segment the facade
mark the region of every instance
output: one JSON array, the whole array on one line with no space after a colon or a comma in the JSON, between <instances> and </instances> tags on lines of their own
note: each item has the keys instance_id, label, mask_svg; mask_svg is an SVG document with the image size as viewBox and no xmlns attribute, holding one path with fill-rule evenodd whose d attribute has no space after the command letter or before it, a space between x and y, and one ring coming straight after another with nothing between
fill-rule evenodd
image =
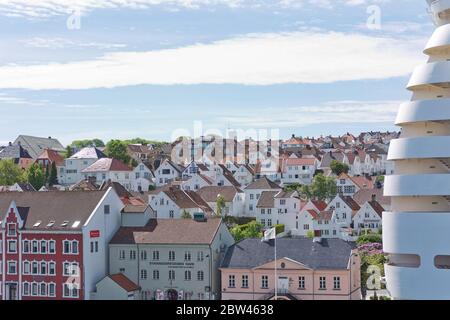
<instances>
[{"instance_id":1,"label":"facade","mask_svg":"<svg viewBox=\"0 0 450 320\"><path fill-rule=\"evenodd\" d=\"M222 216L233 216L238 217L242 216L244 209L245 201L245 196L244 192L240 189L232 186L210 186L199 189L197 192L204 201L211 207L213 211L217 213L217 198L220 196L224 198L225 204L224 208L222 208Z\"/></svg>"},{"instance_id":2,"label":"facade","mask_svg":"<svg viewBox=\"0 0 450 320\"><path fill-rule=\"evenodd\" d=\"M277 248L277 257L274 256L274 239L264 243L259 239L246 239L232 246L228 250L221 267L222 295L222 300L274 300L276 296L280 300L361 300L360 265L360 259L354 244L338 239L323 239L319 242L304 238L277 238L276 242ZM275 263L277 271L275 276Z\"/></svg>"},{"instance_id":3,"label":"facade","mask_svg":"<svg viewBox=\"0 0 450 320\"><path fill-rule=\"evenodd\" d=\"M218 269L228 247L232 245L234 241L226 226L222 223L220 218L210 218L200 221L188 219L168 220L150 220L146 225L139 227L122 227L115 235L110 243L110 274L121 273L141 288L141 300L214 300L220 298L220 275Z\"/></svg>"},{"instance_id":4,"label":"facade","mask_svg":"<svg viewBox=\"0 0 450 320\"><path fill-rule=\"evenodd\" d=\"M288 159L284 159L282 169L282 176L281 181L283 185L288 184L298 183L304 185L310 185L312 182L314 174L318 165L318 162L316 158L312 157L299 158L292 154Z\"/></svg>"},{"instance_id":5,"label":"facade","mask_svg":"<svg viewBox=\"0 0 450 320\"><path fill-rule=\"evenodd\" d=\"M98 149L94 147L86 147L81 150L65 160L64 164L64 168L60 169L59 175L62 179L58 183L65 185L72 185L77 183L85 177L82 171L94 163L98 160L102 158L106 158L106 155Z\"/></svg>"},{"instance_id":6,"label":"facade","mask_svg":"<svg viewBox=\"0 0 450 320\"><path fill-rule=\"evenodd\" d=\"M162 186L168 184L177 179L181 178L181 175L184 170L184 167L177 165L171 161L167 159L158 167L158 168L155 172L155 178L156 186Z\"/></svg>"},{"instance_id":7,"label":"facade","mask_svg":"<svg viewBox=\"0 0 450 320\"><path fill-rule=\"evenodd\" d=\"M120 226L120 214L122 203L117 195L111 188L106 191L76 192L34 192L4 193L0 194L0 210L2 214L0 243L1 267L0 300L44 300L48 299L71 300L89 300L97 282L107 274L108 253L107 246L112 236Z\"/></svg>"},{"instance_id":8,"label":"facade","mask_svg":"<svg viewBox=\"0 0 450 320\"><path fill-rule=\"evenodd\" d=\"M107 276L99 282L96 286L95 300L106 300L110 301L115 300L140 300L140 292L141 288L121 273L116 274Z\"/></svg>"},{"instance_id":9,"label":"facade","mask_svg":"<svg viewBox=\"0 0 450 320\"><path fill-rule=\"evenodd\" d=\"M391 211L383 213L383 239L384 251L389 254L389 262L386 266L387 288L394 299L450 299L449 287L450 283L450 249L448 245L450 238L450 207L449 203L450 187L449 171L450 157L450 110L448 106L450 95L450 89L448 85L450 81L450 55L448 50L450 46L450 0L427 0L431 14L437 27L425 48L424 53L429 56L428 62L415 69L406 88L412 92L412 100L400 106L395 124L402 127L401 137L390 142L388 160L394 161L394 175L386 176L384 190L386 196L392 196Z\"/></svg>"},{"instance_id":10,"label":"facade","mask_svg":"<svg viewBox=\"0 0 450 320\"><path fill-rule=\"evenodd\" d=\"M281 187L264 176L261 178L253 182L244 189L245 195L245 206L244 215L250 217L256 217L257 209L257 205L262 192L267 191L281 191L282 189Z\"/></svg>"},{"instance_id":11,"label":"facade","mask_svg":"<svg viewBox=\"0 0 450 320\"><path fill-rule=\"evenodd\" d=\"M355 215L353 218L353 229L359 234L364 231L369 231L373 233L377 233L382 227L382 214L385 209L375 200L373 200L365 203Z\"/></svg>"},{"instance_id":12,"label":"facade","mask_svg":"<svg viewBox=\"0 0 450 320\"><path fill-rule=\"evenodd\" d=\"M154 186L155 182L154 183L155 178L153 173L147 166L147 165L142 162L141 162L133 169L131 180L131 190L134 191L141 192L148 191L150 186Z\"/></svg>"},{"instance_id":13,"label":"facade","mask_svg":"<svg viewBox=\"0 0 450 320\"><path fill-rule=\"evenodd\" d=\"M120 183L123 187L129 191L137 191L132 189L134 177L132 173L133 169L119 160L111 158L103 158L99 159L89 166L81 171L85 180L91 179L95 180L99 184L108 181Z\"/></svg>"}]
</instances>

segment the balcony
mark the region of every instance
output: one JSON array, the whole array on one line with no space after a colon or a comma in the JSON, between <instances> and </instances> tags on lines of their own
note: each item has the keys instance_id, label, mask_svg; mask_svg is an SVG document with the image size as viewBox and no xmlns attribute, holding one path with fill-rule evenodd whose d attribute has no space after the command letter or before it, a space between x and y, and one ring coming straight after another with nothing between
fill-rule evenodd
<instances>
[{"instance_id":1,"label":"balcony","mask_svg":"<svg viewBox=\"0 0 450 320\"><path fill-rule=\"evenodd\" d=\"M402 196L446 196L450 195L450 174L446 173L440 173L436 174L425 174L403 175L389 175L385 177L384 195L393 197Z\"/></svg>"},{"instance_id":2,"label":"balcony","mask_svg":"<svg viewBox=\"0 0 450 320\"><path fill-rule=\"evenodd\" d=\"M450 99L437 99L433 100L423 100L413 101L400 105L395 124L399 126L409 123L423 122L430 121L446 121L450 119Z\"/></svg>"},{"instance_id":3,"label":"balcony","mask_svg":"<svg viewBox=\"0 0 450 320\"><path fill-rule=\"evenodd\" d=\"M432 136L428 137L403 138L397 139L391 141L388 156L388 160L420 159L450 158L450 136Z\"/></svg>"},{"instance_id":4,"label":"balcony","mask_svg":"<svg viewBox=\"0 0 450 320\"><path fill-rule=\"evenodd\" d=\"M435 87L442 89L446 89L450 88L450 61L440 61L438 62L433 62L422 65L416 67L411 77L407 86L407 90L414 90Z\"/></svg>"}]
</instances>

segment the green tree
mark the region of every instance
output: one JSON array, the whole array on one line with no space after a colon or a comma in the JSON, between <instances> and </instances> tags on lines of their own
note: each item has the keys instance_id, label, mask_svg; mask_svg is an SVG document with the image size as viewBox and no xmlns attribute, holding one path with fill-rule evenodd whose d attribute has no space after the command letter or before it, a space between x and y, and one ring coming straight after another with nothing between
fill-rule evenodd
<instances>
[{"instance_id":1,"label":"green tree","mask_svg":"<svg viewBox=\"0 0 450 320\"><path fill-rule=\"evenodd\" d=\"M287 192L293 191L297 191L301 190L302 185L299 183L292 183L294 184L290 184L284 187L284 191Z\"/></svg>"},{"instance_id":2,"label":"green tree","mask_svg":"<svg viewBox=\"0 0 450 320\"><path fill-rule=\"evenodd\" d=\"M49 182L50 171L50 167L48 163L47 162L47 166L46 164L44 175L45 173L45 180L44 184Z\"/></svg>"},{"instance_id":3,"label":"green tree","mask_svg":"<svg viewBox=\"0 0 450 320\"><path fill-rule=\"evenodd\" d=\"M319 174L314 177L313 182L310 186L304 185L301 189L301 193L309 199L316 200L328 200L333 198L337 194L337 190L336 181L333 177L327 177L322 174Z\"/></svg>"},{"instance_id":4,"label":"green tree","mask_svg":"<svg viewBox=\"0 0 450 320\"><path fill-rule=\"evenodd\" d=\"M107 143L106 148L106 153L110 158L114 158L120 160L125 163L129 163L130 161L130 157L127 152L127 144L124 142L120 140L111 140Z\"/></svg>"},{"instance_id":5,"label":"green tree","mask_svg":"<svg viewBox=\"0 0 450 320\"><path fill-rule=\"evenodd\" d=\"M217 215L220 216L222 216L223 212L224 207L225 209L226 203L225 198L221 195L219 195L216 200L217 211Z\"/></svg>"},{"instance_id":6,"label":"green tree","mask_svg":"<svg viewBox=\"0 0 450 320\"><path fill-rule=\"evenodd\" d=\"M54 161L51 166L50 173L48 181L49 185L52 186L56 184L58 184L57 175L57 169L56 164Z\"/></svg>"},{"instance_id":7,"label":"green tree","mask_svg":"<svg viewBox=\"0 0 450 320\"><path fill-rule=\"evenodd\" d=\"M348 165L343 163L336 160L332 160L330 166L330 168L334 174L338 176L343 173L348 173L350 169Z\"/></svg>"},{"instance_id":8,"label":"green tree","mask_svg":"<svg viewBox=\"0 0 450 320\"><path fill-rule=\"evenodd\" d=\"M96 138L94 139L76 140L71 143L71 146L76 148L79 149L87 147L93 147L91 146L98 147L104 147L105 145L103 141L100 139Z\"/></svg>"},{"instance_id":9,"label":"green tree","mask_svg":"<svg viewBox=\"0 0 450 320\"><path fill-rule=\"evenodd\" d=\"M230 231L234 238L236 242L248 238L253 238L262 237L262 233L263 227L259 222L255 221L252 221L248 223L243 225L239 225L232 228Z\"/></svg>"},{"instance_id":10,"label":"green tree","mask_svg":"<svg viewBox=\"0 0 450 320\"><path fill-rule=\"evenodd\" d=\"M27 171L27 179L30 184L37 190L39 190L45 183L45 175L42 169L38 164L35 163L29 167Z\"/></svg>"},{"instance_id":11,"label":"green tree","mask_svg":"<svg viewBox=\"0 0 450 320\"><path fill-rule=\"evenodd\" d=\"M314 231L310 230L308 231L307 232L306 237L310 239L313 239L315 234L314 235Z\"/></svg>"},{"instance_id":12,"label":"green tree","mask_svg":"<svg viewBox=\"0 0 450 320\"><path fill-rule=\"evenodd\" d=\"M5 185L9 186L14 184L18 182L22 182L25 180L24 177L24 172L17 165L16 166L12 160L0 160L0 185Z\"/></svg>"},{"instance_id":13,"label":"green tree","mask_svg":"<svg viewBox=\"0 0 450 320\"><path fill-rule=\"evenodd\" d=\"M70 158L73 154L72 146L70 145L68 145L65 150L65 155L64 153L65 158Z\"/></svg>"},{"instance_id":14,"label":"green tree","mask_svg":"<svg viewBox=\"0 0 450 320\"><path fill-rule=\"evenodd\" d=\"M192 217L190 213L184 209L183 210L181 216L182 219L192 219Z\"/></svg>"},{"instance_id":15,"label":"green tree","mask_svg":"<svg viewBox=\"0 0 450 320\"><path fill-rule=\"evenodd\" d=\"M360 236L357 240L357 244L360 245L366 244L369 243L382 243L382 235L378 233L371 233L369 234L365 234Z\"/></svg>"}]
</instances>

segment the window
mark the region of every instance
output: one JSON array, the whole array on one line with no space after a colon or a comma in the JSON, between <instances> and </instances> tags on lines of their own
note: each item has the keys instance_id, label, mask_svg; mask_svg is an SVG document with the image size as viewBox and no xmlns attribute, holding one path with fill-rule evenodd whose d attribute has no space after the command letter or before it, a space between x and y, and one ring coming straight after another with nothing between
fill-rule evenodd
<instances>
[{"instance_id":1,"label":"window","mask_svg":"<svg viewBox=\"0 0 450 320\"><path fill-rule=\"evenodd\" d=\"M72 254L78 254L78 241L72 241Z\"/></svg>"},{"instance_id":2,"label":"window","mask_svg":"<svg viewBox=\"0 0 450 320\"><path fill-rule=\"evenodd\" d=\"M340 277L334 277L334 290L340 290L341 288Z\"/></svg>"},{"instance_id":3,"label":"window","mask_svg":"<svg viewBox=\"0 0 450 320\"><path fill-rule=\"evenodd\" d=\"M265 209L263 209L265 208L261 209L261 214L265 214Z\"/></svg>"},{"instance_id":4,"label":"window","mask_svg":"<svg viewBox=\"0 0 450 320\"><path fill-rule=\"evenodd\" d=\"M159 260L159 251L153 251L153 260Z\"/></svg>"},{"instance_id":5,"label":"window","mask_svg":"<svg viewBox=\"0 0 450 320\"><path fill-rule=\"evenodd\" d=\"M63 253L65 254L69 254L71 250L70 249L70 241L66 240L64 240L63 243Z\"/></svg>"},{"instance_id":6,"label":"window","mask_svg":"<svg viewBox=\"0 0 450 320\"><path fill-rule=\"evenodd\" d=\"M169 251L169 261L174 261L175 259L175 251Z\"/></svg>"},{"instance_id":7,"label":"window","mask_svg":"<svg viewBox=\"0 0 450 320\"><path fill-rule=\"evenodd\" d=\"M264 275L261 278L261 288L264 289L268 289L268 276Z\"/></svg>"},{"instance_id":8,"label":"window","mask_svg":"<svg viewBox=\"0 0 450 320\"><path fill-rule=\"evenodd\" d=\"M197 254L197 261L203 261L204 259L204 253L201 251L200 250Z\"/></svg>"},{"instance_id":9,"label":"window","mask_svg":"<svg viewBox=\"0 0 450 320\"><path fill-rule=\"evenodd\" d=\"M186 281L190 281L191 279L191 271L187 270L186 272L185 270L185 276L184 280Z\"/></svg>"},{"instance_id":10,"label":"window","mask_svg":"<svg viewBox=\"0 0 450 320\"><path fill-rule=\"evenodd\" d=\"M286 200L285 199L281 199L280 201L280 205L285 205L286 204Z\"/></svg>"},{"instance_id":11,"label":"window","mask_svg":"<svg viewBox=\"0 0 450 320\"><path fill-rule=\"evenodd\" d=\"M49 252L50 254L54 254L56 251L56 244L54 240L50 240L49 243Z\"/></svg>"},{"instance_id":12,"label":"window","mask_svg":"<svg viewBox=\"0 0 450 320\"><path fill-rule=\"evenodd\" d=\"M13 275L17 274L17 262L15 261L8 261L8 271L7 273L11 275Z\"/></svg>"},{"instance_id":13,"label":"window","mask_svg":"<svg viewBox=\"0 0 450 320\"><path fill-rule=\"evenodd\" d=\"M48 286L48 295L51 297L55 297L56 293L55 295L56 288L54 283L49 283Z\"/></svg>"},{"instance_id":14,"label":"window","mask_svg":"<svg viewBox=\"0 0 450 320\"><path fill-rule=\"evenodd\" d=\"M32 270L31 268L32 274L34 274L35 275L39 273L39 266L38 262L34 261L33 263L32 261Z\"/></svg>"},{"instance_id":15,"label":"window","mask_svg":"<svg viewBox=\"0 0 450 320\"><path fill-rule=\"evenodd\" d=\"M48 274L51 275L55 275L56 273L56 266L55 262L49 262L49 270Z\"/></svg>"},{"instance_id":16,"label":"window","mask_svg":"<svg viewBox=\"0 0 450 320\"><path fill-rule=\"evenodd\" d=\"M146 280L147 278L147 270L143 269L142 268L140 275L141 280Z\"/></svg>"},{"instance_id":17,"label":"window","mask_svg":"<svg viewBox=\"0 0 450 320\"><path fill-rule=\"evenodd\" d=\"M23 283L23 290L22 294L25 296L29 296L30 294L30 284L28 282L24 282L26 283Z\"/></svg>"},{"instance_id":18,"label":"window","mask_svg":"<svg viewBox=\"0 0 450 320\"><path fill-rule=\"evenodd\" d=\"M47 294L47 287L46 283L41 283L40 286L40 291L39 289L40 296L46 296Z\"/></svg>"},{"instance_id":19,"label":"window","mask_svg":"<svg viewBox=\"0 0 450 320\"><path fill-rule=\"evenodd\" d=\"M198 271L197 274L197 280L200 281L204 281L204 272L202 271Z\"/></svg>"},{"instance_id":20,"label":"window","mask_svg":"<svg viewBox=\"0 0 450 320\"><path fill-rule=\"evenodd\" d=\"M242 275L241 287L244 288L248 288L248 275Z\"/></svg>"},{"instance_id":21,"label":"window","mask_svg":"<svg viewBox=\"0 0 450 320\"><path fill-rule=\"evenodd\" d=\"M8 240L8 253L17 253L17 241L15 240Z\"/></svg>"},{"instance_id":22,"label":"window","mask_svg":"<svg viewBox=\"0 0 450 320\"><path fill-rule=\"evenodd\" d=\"M64 262L63 265L63 275L65 276L78 275L78 271L79 267L77 262Z\"/></svg>"},{"instance_id":23,"label":"window","mask_svg":"<svg viewBox=\"0 0 450 320\"><path fill-rule=\"evenodd\" d=\"M253 207L254 209L253 204L250 204L249 206L249 210L252 211L253 211Z\"/></svg>"},{"instance_id":24,"label":"window","mask_svg":"<svg viewBox=\"0 0 450 320\"><path fill-rule=\"evenodd\" d=\"M319 289L322 290L326 290L326 277L320 277L319 280Z\"/></svg>"},{"instance_id":25,"label":"window","mask_svg":"<svg viewBox=\"0 0 450 320\"><path fill-rule=\"evenodd\" d=\"M267 226L270 227L272 226L272 219L267 219Z\"/></svg>"},{"instance_id":26,"label":"window","mask_svg":"<svg viewBox=\"0 0 450 320\"><path fill-rule=\"evenodd\" d=\"M172 210L169 211L169 216L170 218L174 218L174 211Z\"/></svg>"},{"instance_id":27,"label":"window","mask_svg":"<svg viewBox=\"0 0 450 320\"><path fill-rule=\"evenodd\" d=\"M264 228L265 226L265 219L261 219L261 223Z\"/></svg>"},{"instance_id":28,"label":"window","mask_svg":"<svg viewBox=\"0 0 450 320\"><path fill-rule=\"evenodd\" d=\"M159 270L153 270L153 280L159 280Z\"/></svg>"},{"instance_id":29,"label":"window","mask_svg":"<svg viewBox=\"0 0 450 320\"><path fill-rule=\"evenodd\" d=\"M30 251L30 242L29 240L25 240L23 241L22 252L25 253L29 253Z\"/></svg>"},{"instance_id":30,"label":"window","mask_svg":"<svg viewBox=\"0 0 450 320\"><path fill-rule=\"evenodd\" d=\"M119 250L119 260L125 260L125 250Z\"/></svg>"},{"instance_id":31,"label":"window","mask_svg":"<svg viewBox=\"0 0 450 320\"><path fill-rule=\"evenodd\" d=\"M147 260L147 251L143 250L145 251L141 251L141 260Z\"/></svg>"},{"instance_id":32,"label":"window","mask_svg":"<svg viewBox=\"0 0 450 320\"><path fill-rule=\"evenodd\" d=\"M305 278L304 276L300 276L298 279L298 288L302 290L306 289L305 288Z\"/></svg>"},{"instance_id":33,"label":"window","mask_svg":"<svg viewBox=\"0 0 450 320\"><path fill-rule=\"evenodd\" d=\"M185 261L191 261L191 252L190 251L186 251L185 254Z\"/></svg>"},{"instance_id":34,"label":"window","mask_svg":"<svg viewBox=\"0 0 450 320\"><path fill-rule=\"evenodd\" d=\"M104 214L110 214L110 205L104 205Z\"/></svg>"},{"instance_id":35,"label":"window","mask_svg":"<svg viewBox=\"0 0 450 320\"><path fill-rule=\"evenodd\" d=\"M44 261L40 263L40 274L42 275L46 275L47 273L47 263Z\"/></svg>"},{"instance_id":36,"label":"window","mask_svg":"<svg viewBox=\"0 0 450 320\"><path fill-rule=\"evenodd\" d=\"M304 230L309 230L309 224L306 224L303 226Z\"/></svg>"},{"instance_id":37,"label":"window","mask_svg":"<svg viewBox=\"0 0 450 320\"><path fill-rule=\"evenodd\" d=\"M16 234L16 224L14 223L9 223L8 226L8 236L16 236L17 232Z\"/></svg>"},{"instance_id":38,"label":"window","mask_svg":"<svg viewBox=\"0 0 450 320\"><path fill-rule=\"evenodd\" d=\"M36 283L32 283L32 293L31 291L32 296L37 296L38 294L38 284Z\"/></svg>"},{"instance_id":39,"label":"window","mask_svg":"<svg viewBox=\"0 0 450 320\"><path fill-rule=\"evenodd\" d=\"M169 280L175 280L175 271L173 270L169 270Z\"/></svg>"},{"instance_id":40,"label":"window","mask_svg":"<svg viewBox=\"0 0 450 320\"><path fill-rule=\"evenodd\" d=\"M250 194L250 200L253 200L254 198L254 194Z\"/></svg>"},{"instance_id":41,"label":"window","mask_svg":"<svg viewBox=\"0 0 450 320\"><path fill-rule=\"evenodd\" d=\"M134 250L130 250L129 255L129 259L132 260L136 260L136 251Z\"/></svg>"},{"instance_id":42,"label":"window","mask_svg":"<svg viewBox=\"0 0 450 320\"><path fill-rule=\"evenodd\" d=\"M79 289L77 284L75 283L69 283L71 284L64 283L63 286L63 297L68 298L78 298L79 294Z\"/></svg>"},{"instance_id":43,"label":"window","mask_svg":"<svg viewBox=\"0 0 450 320\"><path fill-rule=\"evenodd\" d=\"M271 214L272 213L272 209L267 209L267 214Z\"/></svg>"},{"instance_id":44,"label":"window","mask_svg":"<svg viewBox=\"0 0 450 320\"><path fill-rule=\"evenodd\" d=\"M47 253L47 242L46 240L42 240L40 244L41 253L45 253L43 254Z\"/></svg>"},{"instance_id":45,"label":"window","mask_svg":"<svg viewBox=\"0 0 450 320\"><path fill-rule=\"evenodd\" d=\"M31 267L30 262L26 261L24 261L23 264L23 274L29 274L31 270Z\"/></svg>"},{"instance_id":46,"label":"window","mask_svg":"<svg viewBox=\"0 0 450 320\"><path fill-rule=\"evenodd\" d=\"M228 284L229 288L235 288L235 275L229 275L229 282Z\"/></svg>"},{"instance_id":47,"label":"window","mask_svg":"<svg viewBox=\"0 0 450 320\"><path fill-rule=\"evenodd\" d=\"M91 241L90 244L90 251L91 253L95 253L98 252L98 241Z\"/></svg>"}]
</instances>

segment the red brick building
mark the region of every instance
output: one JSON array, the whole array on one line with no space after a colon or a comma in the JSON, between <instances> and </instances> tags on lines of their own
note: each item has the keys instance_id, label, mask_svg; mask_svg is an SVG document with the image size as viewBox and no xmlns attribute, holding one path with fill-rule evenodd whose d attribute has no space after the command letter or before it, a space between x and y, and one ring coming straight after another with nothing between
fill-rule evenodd
<instances>
[{"instance_id":1,"label":"red brick building","mask_svg":"<svg viewBox=\"0 0 450 320\"><path fill-rule=\"evenodd\" d=\"M0 194L0 255L0 300L43 300L47 299L74 300L90 299L90 293L95 290L95 284L107 274L108 249L107 244L120 225L120 213L123 205L113 188L104 191L50 192L33 192L27 193L13 192Z\"/></svg>"}]
</instances>

